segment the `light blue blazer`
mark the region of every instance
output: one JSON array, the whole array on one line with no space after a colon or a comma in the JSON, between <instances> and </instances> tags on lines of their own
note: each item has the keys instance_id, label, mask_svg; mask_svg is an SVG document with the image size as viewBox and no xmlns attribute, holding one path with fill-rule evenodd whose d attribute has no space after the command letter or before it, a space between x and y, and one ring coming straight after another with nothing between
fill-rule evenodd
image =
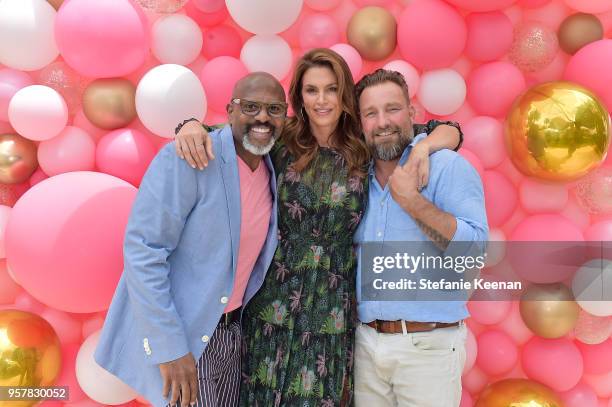
<instances>
[{"instance_id":1,"label":"light blue blazer","mask_svg":"<svg viewBox=\"0 0 612 407\"><path fill-rule=\"evenodd\" d=\"M211 134L216 157L204 171L193 169L183 160L178 157L173 143L168 144L155 156L142 181L127 226L124 244L124 270L110 306L94 357L97 363L145 397L155 406L165 406L167 402L162 396L162 380L158 364L177 359L191 352L197 361L212 336L232 292L239 247L241 217L239 179L237 160L231 128L228 126ZM261 287L277 245L277 207L275 175L270 158L266 154L265 162L270 172L270 188L273 198L273 204L267 237L253 270L244 295L243 305L247 303Z\"/></svg>"}]
</instances>

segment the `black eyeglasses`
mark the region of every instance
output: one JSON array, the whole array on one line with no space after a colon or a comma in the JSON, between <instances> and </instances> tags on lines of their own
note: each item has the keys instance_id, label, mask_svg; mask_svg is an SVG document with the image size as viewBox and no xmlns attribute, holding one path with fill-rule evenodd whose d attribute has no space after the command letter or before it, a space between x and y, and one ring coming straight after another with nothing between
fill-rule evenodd
<instances>
[{"instance_id":1,"label":"black eyeglasses","mask_svg":"<svg viewBox=\"0 0 612 407\"><path fill-rule=\"evenodd\" d=\"M288 106L286 103L277 102L273 103L265 103L257 102L239 98L234 98L231 102L239 105L241 110L243 114L250 116L255 116L260 113L261 109L265 106L268 115L272 117L283 117L287 114L287 110Z\"/></svg>"}]
</instances>

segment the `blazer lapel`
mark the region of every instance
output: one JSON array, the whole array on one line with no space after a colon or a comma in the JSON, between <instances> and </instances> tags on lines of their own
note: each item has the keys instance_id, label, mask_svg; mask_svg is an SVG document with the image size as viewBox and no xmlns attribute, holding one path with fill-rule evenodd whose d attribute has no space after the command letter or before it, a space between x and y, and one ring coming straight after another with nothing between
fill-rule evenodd
<instances>
[{"instance_id":1,"label":"blazer lapel","mask_svg":"<svg viewBox=\"0 0 612 407\"><path fill-rule=\"evenodd\" d=\"M239 172L238 174L237 160L231 127L227 126L221 131L221 167L222 179L226 196L227 208L229 216L232 251L233 274L235 274L237 263L237 258L239 246L241 217Z\"/></svg>"}]
</instances>

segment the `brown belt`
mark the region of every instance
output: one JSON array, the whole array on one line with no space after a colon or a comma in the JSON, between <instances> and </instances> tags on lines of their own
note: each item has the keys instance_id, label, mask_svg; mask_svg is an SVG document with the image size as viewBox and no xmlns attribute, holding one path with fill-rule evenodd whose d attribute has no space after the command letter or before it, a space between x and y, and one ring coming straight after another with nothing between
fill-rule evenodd
<instances>
[{"instance_id":1,"label":"brown belt","mask_svg":"<svg viewBox=\"0 0 612 407\"><path fill-rule=\"evenodd\" d=\"M435 329L459 326L460 322L447 323L433 322L423 322L405 321L406 329L406 333L423 332L427 332ZM392 334L403 333L401 320L393 321L375 320L364 324L374 328L378 333Z\"/></svg>"}]
</instances>

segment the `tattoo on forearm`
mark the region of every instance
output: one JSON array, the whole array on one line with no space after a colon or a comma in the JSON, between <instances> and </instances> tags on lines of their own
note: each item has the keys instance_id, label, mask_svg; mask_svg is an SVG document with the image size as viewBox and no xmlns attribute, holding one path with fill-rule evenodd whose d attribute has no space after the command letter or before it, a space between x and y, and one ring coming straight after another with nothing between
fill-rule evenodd
<instances>
[{"instance_id":1,"label":"tattoo on forearm","mask_svg":"<svg viewBox=\"0 0 612 407\"><path fill-rule=\"evenodd\" d=\"M441 233L437 230L421 221L422 220L415 219L415 221L421 229L432 241L436 246L445 251L450 243L450 239L447 238Z\"/></svg>"}]
</instances>

